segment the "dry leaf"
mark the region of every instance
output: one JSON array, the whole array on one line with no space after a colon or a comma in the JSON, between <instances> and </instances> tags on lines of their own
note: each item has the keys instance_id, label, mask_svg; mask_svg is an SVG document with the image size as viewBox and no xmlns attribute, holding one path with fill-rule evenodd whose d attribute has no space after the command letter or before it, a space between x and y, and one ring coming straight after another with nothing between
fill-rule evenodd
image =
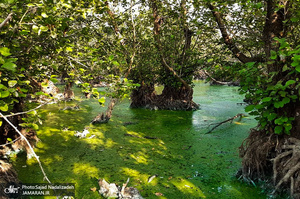
<instances>
[{"instance_id":1,"label":"dry leaf","mask_svg":"<svg viewBox=\"0 0 300 199\"><path fill-rule=\"evenodd\" d=\"M97 188L95 187L89 189L94 192L97 191Z\"/></svg>"},{"instance_id":2,"label":"dry leaf","mask_svg":"<svg viewBox=\"0 0 300 199\"><path fill-rule=\"evenodd\" d=\"M157 196L163 196L163 194L158 192L154 194Z\"/></svg>"}]
</instances>

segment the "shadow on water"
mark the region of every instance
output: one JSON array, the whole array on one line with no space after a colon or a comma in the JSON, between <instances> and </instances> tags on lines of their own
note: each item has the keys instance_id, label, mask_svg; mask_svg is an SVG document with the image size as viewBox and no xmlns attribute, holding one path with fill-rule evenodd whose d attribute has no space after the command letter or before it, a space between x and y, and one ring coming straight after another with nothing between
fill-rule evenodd
<instances>
[{"instance_id":1,"label":"shadow on water","mask_svg":"<svg viewBox=\"0 0 300 199\"><path fill-rule=\"evenodd\" d=\"M97 179L104 178L110 182L114 182L121 186L130 176L129 186L135 186L144 198L166 198L170 199L197 198L267 198L259 190L238 181L233 177L240 166L240 160L238 156L238 148L242 141L247 135L248 130L256 124L251 118L245 118L239 123L225 124L210 134L206 134L209 124L221 121L244 111L242 107L235 104L242 101L242 96L237 95L237 87L210 87L202 83L196 83L194 100L201 105L201 110L193 112L183 111L153 111L141 109L128 109L129 102L124 102L116 107L109 123L100 125L90 125L89 122L101 111L97 102L90 100L85 100L80 103L81 110L69 110L59 111L65 104L55 104L46 106L40 113L45 120L38 133L40 140L36 148L36 152L44 166L50 180L57 183L76 183L76 198L101 198L98 193L89 190L94 187L98 187ZM21 181L28 183L36 183L43 182L42 175L35 160L26 160L25 156L21 156L15 163ZM75 130L81 131L89 125L90 134L96 137L79 139L74 136ZM149 176L158 175L152 181L148 182ZM156 139L144 139L145 136L158 138ZM130 134L138 137L127 136ZM76 104L75 101L68 104Z\"/></svg>"}]
</instances>

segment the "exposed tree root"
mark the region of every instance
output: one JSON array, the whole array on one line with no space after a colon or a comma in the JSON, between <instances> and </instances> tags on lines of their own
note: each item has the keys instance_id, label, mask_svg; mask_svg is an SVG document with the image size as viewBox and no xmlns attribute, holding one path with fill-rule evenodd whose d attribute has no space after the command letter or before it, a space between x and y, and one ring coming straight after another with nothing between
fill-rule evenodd
<instances>
[{"instance_id":1,"label":"exposed tree root","mask_svg":"<svg viewBox=\"0 0 300 199\"><path fill-rule=\"evenodd\" d=\"M68 83L65 85L65 89L63 95L64 95L64 99L67 100L73 100L75 96L73 91L72 90L72 83Z\"/></svg>"},{"instance_id":2,"label":"exposed tree root","mask_svg":"<svg viewBox=\"0 0 300 199\"><path fill-rule=\"evenodd\" d=\"M240 148L240 155L243 159L242 162L243 166L240 175L245 180L251 182L258 180L266 180L273 178L274 186L273 184L274 189L273 194L287 191L289 190L291 197L300 199L300 140L294 137L290 137L286 135L269 134L263 131L258 131L253 129L250 133L249 137L246 139Z\"/></svg>"},{"instance_id":3,"label":"exposed tree root","mask_svg":"<svg viewBox=\"0 0 300 199\"><path fill-rule=\"evenodd\" d=\"M144 85L133 91L131 97L132 101L131 108L145 108L153 110L195 110L199 109L199 105L195 103L192 99L193 99L193 91L185 88L186 87L176 88L165 86L161 95L156 95L154 88L154 85Z\"/></svg>"},{"instance_id":4,"label":"exposed tree root","mask_svg":"<svg viewBox=\"0 0 300 199\"><path fill-rule=\"evenodd\" d=\"M94 124L98 124L107 123L110 119L111 118L113 109L117 102L117 99L111 99L107 109L105 113L101 113L99 114L93 119L91 123Z\"/></svg>"},{"instance_id":5,"label":"exposed tree root","mask_svg":"<svg viewBox=\"0 0 300 199\"><path fill-rule=\"evenodd\" d=\"M279 190L283 185L284 184L289 185L290 189L291 196L295 197L296 199L295 195L300 195L300 186L299 188L300 180L300 140L299 140L295 138L290 138L286 140L286 142L282 147L283 151L273 159L273 169L274 175L275 191Z\"/></svg>"},{"instance_id":6,"label":"exposed tree root","mask_svg":"<svg viewBox=\"0 0 300 199\"><path fill-rule=\"evenodd\" d=\"M275 151L278 146L278 135L270 134L254 129L252 129L248 137L242 144L240 148L240 157L244 159L242 159L242 167L241 174L245 180L250 179L254 180L263 179L267 176L271 176L272 174L270 168L273 162L269 161L277 155Z\"/></svg>"}]
</instances>

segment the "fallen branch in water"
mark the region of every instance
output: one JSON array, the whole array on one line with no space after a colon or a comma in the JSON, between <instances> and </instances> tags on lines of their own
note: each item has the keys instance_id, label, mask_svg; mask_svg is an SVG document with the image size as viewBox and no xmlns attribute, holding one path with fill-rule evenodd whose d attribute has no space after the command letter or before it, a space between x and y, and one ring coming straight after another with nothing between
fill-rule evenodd
<instances>
[{"instance_id":1,"label":"fallen branch in water","mask_svg":"<svg viewBox=\"0 0 300 199\"><path fill-rule=\"evenodd\" d=\"M240 84L237 82L225 82L219 81L215 79L205 70L203 70L205 74L206 75L215 83L219 85L224 85L233 86L237 86Z\"/></svg>"},{"instance_id":2,"label":"fallen branch in water","mask_svg":"<svg viewBox=\"0 0 300 199\"><path fill-rule=\"evenodd\" d=\"M241 118L247 116L245 115L240 113L238 114L237 115L226 120L219 123L216 123L218 124L211 129L211 130L204 134L209 134L210 133L215 129L221 125L227 122L231 121L231 122L235 119L239 117L239 120L241 120Z\"/></svg>"}]
</instances>

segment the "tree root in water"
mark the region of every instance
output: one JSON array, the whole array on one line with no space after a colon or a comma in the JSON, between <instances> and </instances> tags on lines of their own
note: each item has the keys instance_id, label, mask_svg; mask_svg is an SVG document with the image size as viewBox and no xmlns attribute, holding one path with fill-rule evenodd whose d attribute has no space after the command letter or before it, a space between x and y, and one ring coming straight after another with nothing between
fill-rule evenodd
<instances>
[{"instance_id":1,"label":"tree root in water","mask_svg":"<svg viewBox=\"0 0 300 199\"><path fill-rule=\"evenodd\" d=\"M96 116L91 122L93 124L99 124L108 123L108 122L110 119L112 115L112 110L113 112L114 107L118 101L118 100L114 98L112 99L111 99L109 104L105 113L101 113Z\"/></svg>"}]
</instances>

